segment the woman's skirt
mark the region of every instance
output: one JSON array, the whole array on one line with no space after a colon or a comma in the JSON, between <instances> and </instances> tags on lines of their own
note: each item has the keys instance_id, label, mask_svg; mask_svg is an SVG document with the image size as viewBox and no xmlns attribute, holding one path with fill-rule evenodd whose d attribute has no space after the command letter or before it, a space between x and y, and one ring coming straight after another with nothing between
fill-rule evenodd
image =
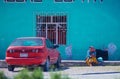
<instances>
[{"instance_id":1,"label":"woman's skirt","mask_svg":"<svg viewBox=\"0 0 120 79\"><path fill-rule=\"evenodd\" d=\"M96 58L97 57L89 57L86 59L86 63L88 66L92 66L94 64L98 64L98 62Z\"/></svg>"}]
</instances>

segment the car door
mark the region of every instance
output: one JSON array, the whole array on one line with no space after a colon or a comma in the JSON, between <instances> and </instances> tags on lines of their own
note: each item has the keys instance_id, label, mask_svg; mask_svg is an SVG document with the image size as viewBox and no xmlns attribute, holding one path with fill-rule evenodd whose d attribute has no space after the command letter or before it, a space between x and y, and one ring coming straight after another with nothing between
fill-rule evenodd
<instances>
[{"instance_id":1,"label":"car door","mask_svg":"<svg viewBox=\"0 0 120 79\"><path fill-rule=\"evenodd\" d=\"M56 62L57 52L56 54L56 49L53 48L54 45L47 39L46 40L47 49L49 54L50 60L51 65L52 64Z\"/></svg>"}]
</instances>

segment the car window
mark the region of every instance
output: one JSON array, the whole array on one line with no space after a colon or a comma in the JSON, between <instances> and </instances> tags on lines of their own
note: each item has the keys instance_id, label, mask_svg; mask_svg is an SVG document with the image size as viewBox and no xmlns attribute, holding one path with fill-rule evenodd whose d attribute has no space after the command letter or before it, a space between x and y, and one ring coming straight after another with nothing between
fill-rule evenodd
<instances>
[{"instance_id":1,"label":"car window","mask_svg":"<svg viewBox=\"0 0 120 79\"><path fill-rule=\"evenodd\" d=\"M12 42L11 46L42 46L43 45L43 41L40 39L19 39L15 40L14 42Z\"/></svg>"},{"instance_id":2,"label":"car window","mask_svg":"<svg viewBox=\"0 0 120 79\"><path fill-rule=\"evenodd\" d=\"M47 48L50 48L49 44L46 38L46 44Z\"/></svg>"},{"instance_id":3,"label":"car window","mask_svg":"<svg viewBox=\"0 0 120 79\"><path fill-rule=\"evenodd\" d=\"M46 44L48 48L52 48L53 46L53 44L49 41L51 40L46 39Z\"/></svg>"}]
</instances>

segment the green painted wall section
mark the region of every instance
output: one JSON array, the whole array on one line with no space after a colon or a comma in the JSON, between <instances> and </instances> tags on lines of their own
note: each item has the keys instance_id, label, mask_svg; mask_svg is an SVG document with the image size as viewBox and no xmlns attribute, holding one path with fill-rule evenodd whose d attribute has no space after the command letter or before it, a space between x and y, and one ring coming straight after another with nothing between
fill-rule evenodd
<instances>
[{"instance_id":1,"label":"green painted wall section","mask_svg":"<svg viewBox=\"0 0 120 79\"><path fill-rule=\"evenodd\" d=\"M92 1L89 3L88 4L86 0L84 3L81 3L81 0L74 0L74 2L72 3L56 3L52 0L43 0L43 2L41 3L33 3L28 0L24 3L6 3L2 0L0 0L0 59L4 59L5 57L5 53L6 49L13 40L18 37L31 36L35 36L36 34L35 30L36 24L36 14L47 13L49 16L49 14L58 13L63 13L67 14L68 19L67 38L67 45L61 45L59 49L59 50L61 53L63 59L66 59L65 51L65 47L71 44L72 46L73 59L81 60L85 59L86 55L86 52L89 46L92 45L97 48L103 49L103 48L108 46L109 43L114 43L117 47L117 49L114 54L110 55L109 54L109 59L112 60L120 60L120 31L120 0L104 0L103 3L98 2L94 3Z\"/></svg>"}]
</instances>

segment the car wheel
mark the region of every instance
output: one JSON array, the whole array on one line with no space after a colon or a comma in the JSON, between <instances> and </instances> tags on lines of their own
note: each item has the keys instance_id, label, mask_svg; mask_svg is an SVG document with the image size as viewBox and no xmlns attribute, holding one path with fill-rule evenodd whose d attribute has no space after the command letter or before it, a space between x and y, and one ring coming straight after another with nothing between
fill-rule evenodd
<instances>
[{"instance_id":1,"label":"car wheel","mask_svg":"<svg viewBox=\"0 0 120 79\"><path fill-rule=\"evenodd\" d=\"M16 68L12 65L8 65L8 71L14 71L14 68Z\"/></svg>"},{"instance_id":2,"label":"car wheel","mask_svg":"<svg viewBox=\"0 0 120 79\"><path fill-rule=\"evenodd\" d=\"M50 63L49 59L47 59L44 66L43 67L44 71L49 71L50 65Z\"/></svg>"},{"instance_id":3,"label":"car wheel","mask_svg":"<svg viewBox=\"0 0 120 79\"><path fill-rule=\"evenodd\" d=\"M56 63L55 62L55 67L59 69L60 68L61 58L60 56L59 56Z\"/></svg>"}]
</instances>

